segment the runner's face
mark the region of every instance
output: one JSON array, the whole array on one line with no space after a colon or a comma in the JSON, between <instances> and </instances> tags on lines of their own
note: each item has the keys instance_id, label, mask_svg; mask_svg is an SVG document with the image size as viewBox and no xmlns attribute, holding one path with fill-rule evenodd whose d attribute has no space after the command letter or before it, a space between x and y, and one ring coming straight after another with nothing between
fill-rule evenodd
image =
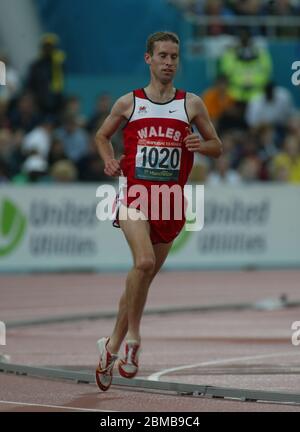
<instances>
[{"instance_id":1,"label":"runner's face","mask_svg":"<svg viewBox=\"0 0 300 432\"><path fill-rule=\"evenodd\" d=\"M154 46L153 55L147 54L145 58L148 65L150 65L150 69L152 73L158 80L164 84L171 82L173 80L177 70L179 59L179 49L178 44L171 41L162 41L160 42L155 42Z\"/></svg>"}]
</instances>

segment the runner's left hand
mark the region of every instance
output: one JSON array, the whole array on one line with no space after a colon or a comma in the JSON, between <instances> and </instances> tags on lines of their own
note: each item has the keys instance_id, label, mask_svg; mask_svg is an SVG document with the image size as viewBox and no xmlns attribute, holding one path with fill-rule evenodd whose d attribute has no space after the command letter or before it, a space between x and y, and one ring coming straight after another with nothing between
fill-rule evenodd
<instances>
[{"instance_id":1,"label":"runner's left hand","mask_svg":"<svg viewBox=\"0 0 300 432\"><path fill-rule=\"evenodd\" d=\"M202 146L202 142L198 134L193 133L191 129L191 127L186 127L186 132L187 134L183 141L189 151L193 152L197 152L201 151Z\"/></svg>"}]
</instances>

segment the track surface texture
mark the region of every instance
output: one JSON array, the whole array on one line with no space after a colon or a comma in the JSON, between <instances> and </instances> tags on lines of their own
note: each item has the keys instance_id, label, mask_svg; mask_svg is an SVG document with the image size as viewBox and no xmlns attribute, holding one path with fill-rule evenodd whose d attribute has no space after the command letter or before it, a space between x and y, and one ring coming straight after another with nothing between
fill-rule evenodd
<instances>
[{"instance_id":1,"label":"track surface texture","mask_svg":"<svg viewBox=\"0 0 300 432\"><path fill-rule=\"evenodd\" d=\"M145 315L142 322L142 348L139 377L159 381L292 393L300 393L300 347L292 344L292 322L300 320L300 306L286 307L277 300L284 295L286 301L293 303L300 300L299 286L300 270L272 271L237 271L161 272L154 281L149 294L146 309L159 307L212 306L208 311L184 312ZM24 326L9 327L9 323L21 320L115 311L124 286L125 273L104 274L59 274L0 276L0 320L7 324L7 346L0 346L0 354L9 355L11 363L93 372L98 360L96 342L99 337L109 335L115 322L110 318ZM157 390L137 389L114 386L106 393L101 393L95 385L43 378L6 374L0 373L0 411L84 411L159 412L300 411L300 405L277 403L253 402L182 395ZM214 310L215 305L244 303L259 304L261 308L240 310Z\"/></svg>"}]
</instances>

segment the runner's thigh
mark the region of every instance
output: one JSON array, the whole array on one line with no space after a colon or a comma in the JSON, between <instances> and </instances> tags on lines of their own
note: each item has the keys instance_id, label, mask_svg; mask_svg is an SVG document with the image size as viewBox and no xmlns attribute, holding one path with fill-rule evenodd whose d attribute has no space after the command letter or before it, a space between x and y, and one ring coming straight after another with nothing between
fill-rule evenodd
<instances>
[{"instance_id":1,"label":"runner's thigh","mask_svg":"<svg viewBox=\"0 0 300 432\"><path fill-rule=\"evenodd\" d=\"M150 226L148 221L144 217L144 220L138 219L137 220L136 216L141 214L140 211L133 208L128 208L121 204L119 212L119 220L120 226L124 234L132 252L134 260L135 266L137 263L137 261L147 259L155 261L155 256L152 243L150 237Z\"/></svg>"}]
</instances>

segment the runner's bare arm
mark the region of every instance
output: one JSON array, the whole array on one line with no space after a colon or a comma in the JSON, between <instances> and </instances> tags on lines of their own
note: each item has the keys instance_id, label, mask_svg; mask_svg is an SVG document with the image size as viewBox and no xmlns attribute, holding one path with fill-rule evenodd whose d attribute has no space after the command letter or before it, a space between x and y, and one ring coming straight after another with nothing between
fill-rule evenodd
<instances>
[{"instance_id":1,"label":"runner's bare arm","mask_svg":"<svg viewBox=\"0 0 300 432\"><path fill-rule=\"evenodd\" d=\"M119 161L115 159L114 150L111 142L111 138L121 125L123 123L128 119L131 113L133 105L133 97L131 92L118 99L113 106L111 111L104 121L102 125L97 132L95 138L96 143L99 153L105 164L104 172L108 175L113 176L119 176L121 172Z\"/></svg>"},{"instance_id":2,"label":"runner's bare arm","mask_svg":"<svg viewBox=\"0 0 300 432\"><path fill-rule=\"evenodd\" d=\"M191 93L187 93L187 112L191 123L195 125L202 136L203 140L196 134L190 131L184 141L189 151L198 152L204 155L212 157L219 157L222 152L222 144L213 125L210 120L207 110L201 98Z\"/></svg>"}]
</instances>

